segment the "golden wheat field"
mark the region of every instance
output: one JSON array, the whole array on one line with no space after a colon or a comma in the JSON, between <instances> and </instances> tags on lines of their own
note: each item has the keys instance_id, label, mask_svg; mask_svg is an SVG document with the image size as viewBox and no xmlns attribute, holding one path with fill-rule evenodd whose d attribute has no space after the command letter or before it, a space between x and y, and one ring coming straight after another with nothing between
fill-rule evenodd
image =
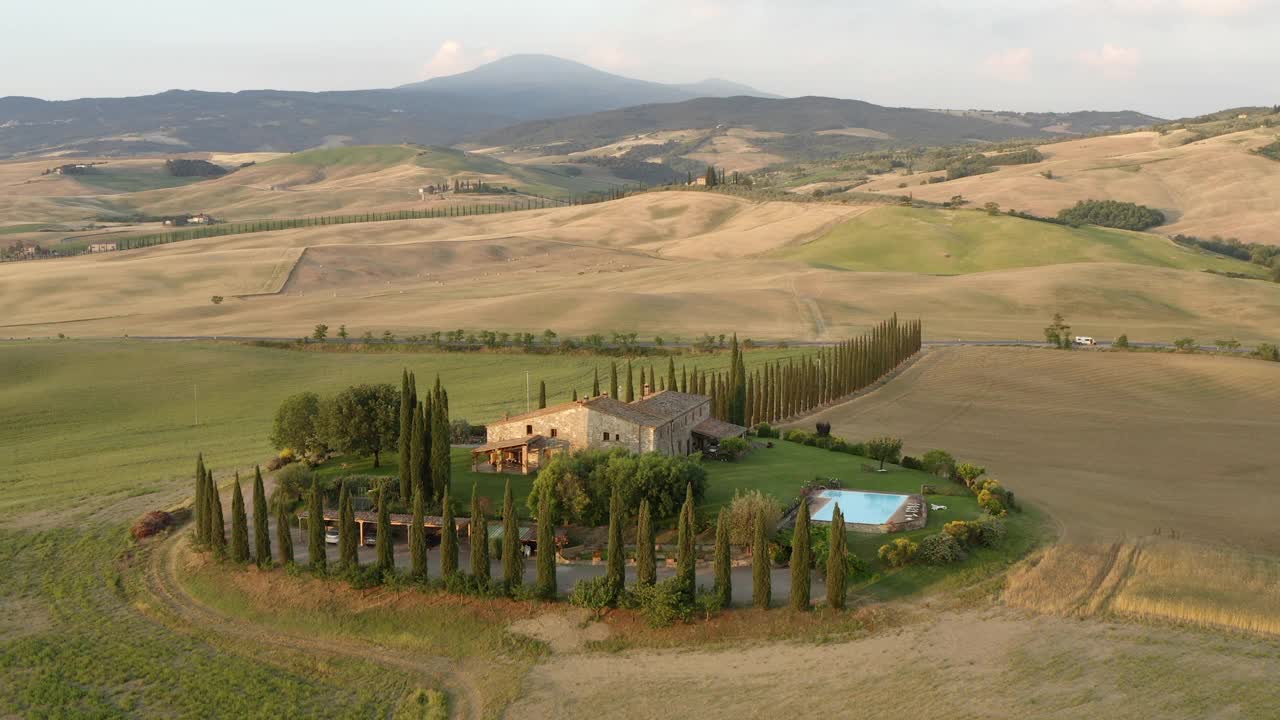
<instances>
[{"instance_id":1,"label":"golden wheat field","mask_svg":"<svg viewBox=\"0 0 1280 720\"><path fill-rule=\"evenodd\" d=\"M928 175L883 177L858 189L896 194L911 193L915 198L943 202L958 194L978 205L993 200L1002 206L1049 216L1084 199L1113 199L1138 203L1164 211L1170 222L1159 228L1159 233L1235 237L1247 242L1280 244L1280 231L1273 220L1280 211L1280 163L1249 151L1277 140L1276 129L1256 129L1185 143L1185 134L1142 132L1069 141L1039 147L1046 159L1039 163L1000 167L996 172L932 184L919 184Z\"/></svg>"},{"instance_id":2,"label":"golden wheat field","mask_svg":"<svg viewBox=\"0 0 1280 720\"><path fill-rule=\"evenodd\" d=\"M1189 335L1206 340L1233 336L1245 342L1274 341L1280 312L1280 285L1204 273L1119 262L1082 262L945 276L898 272L851 272L778 256L779 251L802 245L868 210L865 206L750 201L712 193L650 193L602 204L474 217L356 224L221 237L111 254L0 265L0 299L10 311L0 322L2 336L235 335L295 336L308 333L317 322L353 330L407 334L463 327L539 332L545 328L578 335L615 329L673 338L732 331L759 340L833 339L847 336L893 312L923 318L929 339L1036 339L1052 313L1065 312L1079 330L1106 339L1126 332L1132 340L1166 341ZM227 298L220 306L209 302L214 294Z\"/></svg>"},{"instance_id":3,"label":"golden wheat field","mask_svg":"<svg viewBox=\"0 0 1280 720\"><path fill-rule=\"evenodd\" d=\"M1280 553L1280 534L1275 533L1275 512L1280 503L1273 438L1280 437L1280 364L1245 359L1164 353L1068 352L1044 349L953 347L933 349L896 379L875 392L823 412L806 421L829 420L834 434L859 439L887 433L905 439L905 452L916 456L932 448L947 449L963 460L980 464L1021 498L1045 508L1060 525L1064 542L1108 542L1160 532L1199 542L1220 542L1254 552Z\"/></svg>"}]
</instances>

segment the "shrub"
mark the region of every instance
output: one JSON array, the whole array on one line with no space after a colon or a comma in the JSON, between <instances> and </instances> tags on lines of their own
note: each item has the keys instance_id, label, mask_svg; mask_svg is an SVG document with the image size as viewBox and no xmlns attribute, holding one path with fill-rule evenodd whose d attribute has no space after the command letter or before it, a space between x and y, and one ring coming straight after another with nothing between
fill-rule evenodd
<instances>
[{"instance_id":1,"label":"shrub","mask_svg":"<svg viewBox=\"0 0 1280 720\"><path fill-rule=\"evenodd\" d=\"M312 478L311 470L305 464L293 463L280 470L276 476L277 487L295 500L301 499L303 491L310 487Z\"/></svg>"},{"instance_id":2,"label":"shrub","mask_svg":"<svg viewBox=\"0 0 1280 720\"><path fill-rule=\"evenodd\" d=\"M919 545L906 538L898 538L891 542L881 546L878 551L878 557L892 567L902 567L908 565L915 557L919 549Z\"/></svg>"},{"instance_id":3,"label":"shrub","mask_svg":"<svg viewBox=\"0 0 1280 720\"><path fill-rule=\"evenodd\" d=\"M595 526L607 523L609 500L615 486L620 493L624 507L635 508L643 499L649 502L655 518L673 517L683 502L687 485L692 485L696 503L702 499L706 486L706 471L696 458L668 456L657 453L634 455L622 448L610 450L589 450L557 455L544 466L535 479L528 500L529 510L536 514L541 493L549 492L553 515L568 523Z\"/></svg>"},{"instance_id":4,"label":"shrub","mask_svg":"<svg viewBox=\"0 0 1280 720\"><path fill-rule=\"evenodd\" d=\"M900 463L903 468L918 470L923 470L924 466L922 461L912 456L903 456Z\"/></svg>"},{"instance_id":5,"label":"shrub","mask_svg":"<svg viewBox=\"0 0 1280 720\"><path fill-rule=\"evenodd\" d=\"M581 580L575 585L568 598L568 602L575 607L585 608L599 611L614 606L618 599L618 595L613 585L605 575Z\"/></svg>"},{"instance_id":6,"label":"shrub","mask_svg":"<svg viewBox=\"0 0 1280 720\"><path fill-rule=\"evenodd\" d=\"M943 528L943 533L953 538L959 542L967 545L975 543L978 530L974 522L961 520L947 522Z\"/></svg>"},{"instance_id":7,"label":"shrub","mask_svg":"<svg viewBox=\"0 0 1280 720\"><path fill-rule=\"evenodd\" d=\"M937 449L932 449L925 453L921 459L922 469L931 474L948 479L953 478L956 472L956 461L948 452Z\"/></svg>"},{"instance_id":8,"label":"shrub","mask_svg":"<svg viewBox=\"0 0 1280 720\"><path fill-rule=\"evenodd\" d=\"M162 511L150 511L137 520L131 528L130 533L136 541L156 534L174 525L174 518L170 513Z\"/></svg>"},{"instance_id":9,"label":"shrub","mask_svg":"<svg viewBox=\"0 0 1280 720\"><path fill-rule=\"evenodd\" d=\"M814 567L821 573L826 575L831 543L831 526L826 524L816 524L811 526L810 535L812 559ZM845 558L845 570L847 579L854 579L862 575L866 570L865 563L861 560L851 551L847 551Z\"/></svg>"},{"instance_id":10,"label":"shrub","mask_svg":"<svg viewBox=\"0 0 1280 720\"><path fill-rule=\"evenodd\" d=\"M995 547L1003 542L1007 534L1006 522L1000 517L989 516L972 521L975 531L974 537L977 544L986 547Z\"/></svg>"},{"instance_id":11,"label":"shrub","mask_svg":"<svg viewBox=\"0 0 1280 720\"><path fill-rule=\"evenodd\" d=\"M792 429L784 432L782 439L792 442L804 444L806 439L814 437L813 433L796 429Z\"/></svg>"},{"instance_id":12,"label":"shrub","mask_svg":"<svg viewBox=\"0 0 1280 720\"><path fill-rule=\"evenodd\" d=\"M755 526L755 519L759 514L764 517L766 534L773 534L782 514L782 506L775 498L758 490L752 490L744 493L737 492L725 511L728 524L731 544L746 545L752 542Z\"/></svg>"},{"instance_id":13,"label":"shrub","mask_svg":"<svg viewBox=\"0 0 1280 720\"><path fill-rule=\"evenodd\" d=\"M955 476L965 483L967 487L974 488L976 480L987 472L985 468L968 463L962 463L955 468Z\"/></svg>"},{"instance_id":14,"label":"shrub","mask_svg":"<svg viewBox=\"0 0 1280 720\"><path fill-rule=\"evenodd\" d=\"M1180 352L1195 352L1198 346L1194 338L1188 337L1182 337L1174 340L1173 344L1176 350Z\"/></svg>"},{"instance_id":15,"label":"shrub","mask_svg":"<svg viewBox=\"0 0 1280 720\"><path fill-rule=\"evenodd\" d=\"M950 534L944 532L927 536L919 542L918 556L922 561L932 565L944 565L962 561L966 558L966 554L960 542Z\"/></svg>"},{"instance_id":16,"label":"shrub","mask_svg":"<svg viewBox=\"0 0 1280 720\"><path fill-rule=\"evenodd\" d=\"M831 450L861 457L866 457L868 452L866 445L863 443L850 443L842 439L837 439L832 445Z\"/></svg>"},{"instance_id":17,"label":"shrub","mask_svg":"<svg viewBox=\"0 0 1280 720\"><path fill-rule=\"evenodd\" d=\"M640 611L648 624L652 627L666 627L678 621L689 621L693 608L683 592L679 578L672 577L652 585L635 586L631 591L630 604Z\"/></svg>"},{"instance_id":18,"label":"shrub","mask_svg":"<svg viewBox=\"0 0 1280 720\"><path fill-rule=\"evenodd\" d=\"M780 432L767 423L761 423L756 426L755 432L758 438L773 438L775 439L780 437Z\"/></svg>"},{"instance_id":19,"label":"shrub","mask_svg":"<svg viewBox=\"0 0 1280 720\"><path fill-rule=\"evenodd\" d=\"M1256 357L1263 360L1275 362L1280 362L1280 348L1273 344L1267 343L1260 343L1252 354Z\"/></svg>"},{"instance_id":20,"label":"shrub","mask_svg":"<svg viewBox=\"0 0 1280 720\"><path fill-rule=\"evenodd\" d=\"M816 423L816 434L819 436L830 436L831 428L830 422L820 421Z\"/></svg>"},{"instance_id":21,"label":"shrub","mask_svg":"<svg viewBox=\"0 0 1280 720\"><path fill-rule=\"evenodd\" d=\"M737 437L733 437L721 440L718 446L720 453L734 461L749 451L750 446L745 439Z\"/></svg>"},{"instance_id":22,"label":"shrub","mask_svg":"<svg viewBox=\"0 0 1280 720\"><path fill-rule=\"evenodd\" d=\"M1114 348L1125 349L1130 348L1130 343L1127 334L1122 334L1116 338L1112 345Z\"/></svg>"},{"instance_id":23,"label":"shrub","mask_svg":"<svg viewBox=\"0 0 1280 720\"><path fill-rule=\"evenodd\" d=\"M988 479L982 482L977 494L978 505L991 515L1000 516L1007 514L1006 493L998 481L993 479Z\"/></svg>"}]
</instances>

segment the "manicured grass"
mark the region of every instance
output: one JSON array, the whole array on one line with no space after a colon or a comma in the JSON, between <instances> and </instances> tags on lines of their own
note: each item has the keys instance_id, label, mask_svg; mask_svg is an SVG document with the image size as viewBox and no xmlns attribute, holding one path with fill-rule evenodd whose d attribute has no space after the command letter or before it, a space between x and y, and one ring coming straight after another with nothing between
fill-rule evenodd
<instances>
[{"instance_id":1,"label":"manicured grass","mask_svg":"<svg viewBox=\"0 0 1280 720\"><path fill-rule=\"evenodd\" d=\"M827 268L863 271L889 271L940 274L959 274L1079 262L1117 262L1189 270L1211 269L1259 275L1258 266L1180 247L1160 236L1088 226L1076 228L969 210L953 211L885 206L865 213L837 226L811 243L782 251L783 256Z\"/></svg>"}]
</instances>

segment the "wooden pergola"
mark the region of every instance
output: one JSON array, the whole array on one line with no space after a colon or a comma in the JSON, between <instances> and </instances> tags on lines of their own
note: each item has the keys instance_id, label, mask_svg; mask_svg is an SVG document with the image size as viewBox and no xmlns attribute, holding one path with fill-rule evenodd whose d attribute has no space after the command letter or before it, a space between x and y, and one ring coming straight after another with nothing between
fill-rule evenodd
<instances>
[{"instance_id":1,"label":"wooden pergola","mask_svg":"<svg viewBox=\"0 0 1280 720\"><path fill-rule=\"evenodd\" d=\"M472 448L472 471L477 472L508 472L526 475L539 468L543 460L560 450L569 448L570 444L564 440L535 434L511 439L494 441Z\"/></svg>"}]
</instances>

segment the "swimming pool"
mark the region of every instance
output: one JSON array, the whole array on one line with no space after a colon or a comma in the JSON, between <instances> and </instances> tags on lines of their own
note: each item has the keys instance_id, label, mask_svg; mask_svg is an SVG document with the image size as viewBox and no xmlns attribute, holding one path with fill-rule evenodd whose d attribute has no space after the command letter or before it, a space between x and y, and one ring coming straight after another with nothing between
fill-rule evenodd
<instances>
[{"instance_id":1,"label":"swimming pool","mask_svg":"<svg viewBox=\"0 0 1280 720\"><path fill-rule=\"evenodd\" d=\"M909 497L908 495L840 490L823 490L812 496L811 520L831 523L834 509L838 503L847 523L878 525L886 523Z\"/></svg>"}]
</instances>

